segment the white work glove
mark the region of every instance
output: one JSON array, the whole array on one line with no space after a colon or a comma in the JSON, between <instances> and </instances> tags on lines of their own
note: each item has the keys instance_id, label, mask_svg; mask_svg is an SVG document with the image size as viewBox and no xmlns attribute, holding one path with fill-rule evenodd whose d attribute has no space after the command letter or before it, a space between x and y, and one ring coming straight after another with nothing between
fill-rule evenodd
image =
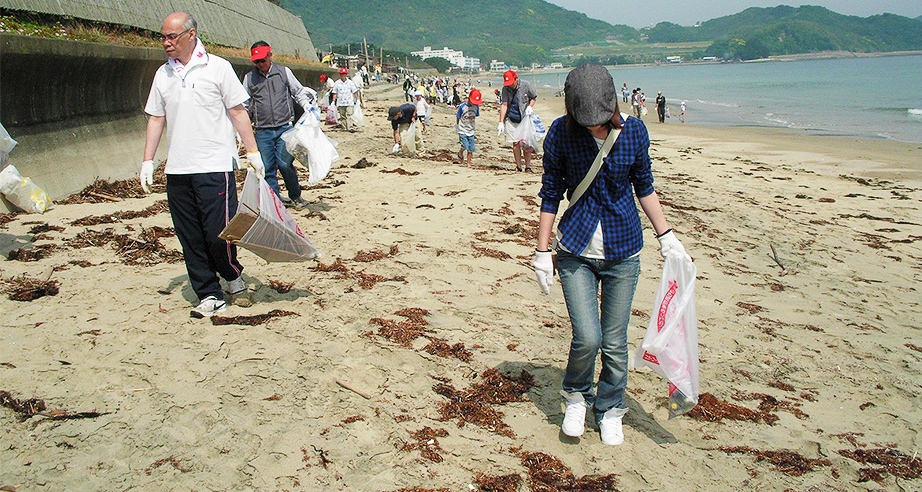
<instances>
[{"instance_id":1,"label":"white work glove","mask_svg":"<svg viewBox=\"0 0 922 492\"><path fill-rule=\"evenodd\" d=\"M660 244L662 258L667 258L667 255L674 255L687 260L692 261L679 240L675 236L671 228L667 232L657 237Z\"/></svg>"},{"instance_id":2,"label":"white work glove","mask_svg":"<svg viewBox=\"0 0 922 492\"><path fill-rule=\"evenodd\" d=\"M392 148L392 153L398 153L400 149L400 145L399 143L395 143L393 149Z\"/></svg>"},{"instance_id":3,"label":"white work glove","mask_svg":"<svg viewBox=\"0 0 922 492\"><path fill-rule=\"evenodd\" d=\"M541 288L545 295L550 295L550 288L553 284L554 273L553 254L551 251L536 251L533 266L536 274L537 280Z\"/></svg>"},{"instance_id":4,"label":"white work glove","mask_svg":"<svg viewBox=\"0 0 922 492\"><path fill-rule=\"evenodd\" d=\"M254 170L259 177L263 179L265 178L265 167L260 152L251 152L246 154L247 165Z\"/></svg>"},{"instance_id":5,"label":"white work glove","mask_svg":"<svg viewBox=\"0 0 922 492\"><path fill-rule=\"evenodd\" d=\"M504 133L504 124L503 122L499 122L497 128L497 135L500 136Z\"/></svg>"},{"instance_id":6,"label":"white work glove","mask_svg":"<svg viewBox=\"0 0 922 492\"><path fill-rule=\"evenodd\" d=\"M534 112L532 106L528 105L525 110L525 114L529 116L533 114Z\"/></svg>"},{"instance_id":7,"label":"white work glove","mask_svg":"<svg viewBox=\"0 0 922 492\"><path fill-rule=\"evenodd\" d=\"M152 160L147 160L142 162L141 167L139 174L140 183L142 188L145 193L150 193L149 188L153 183L153 176L154 164Z\"/></svg>"}]
</instances>

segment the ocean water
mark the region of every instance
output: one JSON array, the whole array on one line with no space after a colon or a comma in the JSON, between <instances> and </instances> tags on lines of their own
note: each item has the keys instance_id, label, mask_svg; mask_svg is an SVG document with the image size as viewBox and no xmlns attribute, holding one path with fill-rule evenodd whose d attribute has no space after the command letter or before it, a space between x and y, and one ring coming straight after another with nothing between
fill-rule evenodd
<instances>
[{"instance_id":1,"label":"ocean water","mask_svg":"<svg viewBox=\"0 0 922 492\"><path fill-rule=\"evenodd\" d=\"M680 101L686 101L686 123L693 124L728 126L779 127L803 130L810 134L892 139L898 141L922 143L922 55L878 57L750 63L695 65L680 64L663 66L614 68L610 70L618 89L626 82L629 89L640 87L646 95L650 118L656 119L653 104L657 91L662 91L673 115L667 122L678 123ZM522 77L542 88L555 90L564 84L566 73L523 74Z\"/></svg>"}]
</instances>

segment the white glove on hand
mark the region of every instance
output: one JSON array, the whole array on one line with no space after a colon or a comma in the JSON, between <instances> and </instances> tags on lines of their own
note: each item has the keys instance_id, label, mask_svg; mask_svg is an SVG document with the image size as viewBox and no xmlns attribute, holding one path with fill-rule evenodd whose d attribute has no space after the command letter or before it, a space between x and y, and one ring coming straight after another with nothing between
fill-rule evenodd
<instances>
[{"instance_id":1,"label":"white glove on hand","mask_svg":"<svg viewBox=\"0 0 922 492\"><path fill-rule=\"evenodd\" d=\"M549 251L536 251L533 266L536 274L537 280L541 288L545 295L550 295L550 288L553 284L554 271L553 258L553 253Z\"/></svg>"},{"instance_id":2,"label":"white glove on hand","mask_svg":"<svg viewBox=\"0 0 922 492\"><path fill-rule=\"evenodd\" d=\"M398 153L400 149L400 145L399 143L395 143L393 148L391 152L395 154Z\"/></svg>"},{"instance_id":3,"label":"white glove on hand","mask_svg":"<svg viewBox=\"0 0 922 492\"><path fill-rule=\"evenodd\" d=\"M533 114L534 112L532 106L528 105L525 110L525 114L529 116Z\"/></svg>"},{"instance_id":4,"label":"white glove on hand","mask_svg":"<svg viewBox=\"0 0 922 492\"><path fill-rule=\"evenodd\" d=\"M499 122L497 128L497 135L500 136L504 133L504 124L503 122Z\"/></svg>"},{"instance_id":5,"label":"white glove on hand","mask_svg":"<svg viewBox=\"0 0 922 492\"><path fill-rule=\"evenodd\" d=\"M692 261L679 240L675 236L671 229L661 236L657 236L661 249L661 255L665 258L669 255L673 255Z\"/></svg>"},{"instance_id":6,"label":"white glove on hand","mask_svg":"<svg viewBox=\"0 0 922 492\"><path fill-rule=\"evenodd\" d=\"M153 183L153 175L154 165L152 160L147 160L142 162L141 167L139 174L140 183L142 188L145 193L150 193L149 188Z\"/></svg>"},{"instance_id":7,"label":"white glove on hand","mask_svg":"<svg viewBox=\"0 0 922 492\"><path fill-rule=\"evenodd\" d=\"M246 153L247 165L255 171L260 178L265 179L265 167L260 152L257 152Z\"/></svg>"}]
</instances>

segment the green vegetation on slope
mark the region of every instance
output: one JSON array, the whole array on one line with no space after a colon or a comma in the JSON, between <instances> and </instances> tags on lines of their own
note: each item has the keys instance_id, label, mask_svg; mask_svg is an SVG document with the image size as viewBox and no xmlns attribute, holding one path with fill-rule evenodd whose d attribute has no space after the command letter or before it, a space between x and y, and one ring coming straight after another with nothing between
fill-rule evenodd
<instances>
[{"instance_id":1,"label":"green vegetation on slope","mask_svg":"<svg viewBox=\"0 0 922 492\"><path fill-rule=\"evenodd\" d=\"M315 45L360 41L363 36L375 44L407 52L421 50L425 46L436 48L448 47L464 51L465 55L479 57L484 64L494 59L521 65L535 61L548 61L551 49L610 38L626 41L639 39L639 33L629 26L614 26L602 21L591 19L584 14L566 10L542 0L521 0L514 2L497 2L490 0L470 0L462 5L442 0L367 0L345 9L339 4L322 0L282 0L283 7L303 19Z\"/></svg>"}]
</instances>

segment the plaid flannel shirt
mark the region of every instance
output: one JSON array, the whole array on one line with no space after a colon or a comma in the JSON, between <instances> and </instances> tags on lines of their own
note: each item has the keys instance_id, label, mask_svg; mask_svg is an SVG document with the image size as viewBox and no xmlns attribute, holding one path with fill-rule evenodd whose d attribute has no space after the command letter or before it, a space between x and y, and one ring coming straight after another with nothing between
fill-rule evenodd
<instances>
[{"instance_id":1,"label":"plaid flannel shirt","mask_svg":"<svg viewBox=\"0 0 922 492\"><path fill-rule=\"evenodd\" d=\"M631 188L639 199L654 193L649 146L649 136L645 126L641 120L631 117L624 122L624 126L609 155L605 157L598 175L580 199L564 213L558 226L560 242L568 251L579 254L587 247L600 221L603 234L605 260L614 261L629 257L640 251L643 246L642 227ZM599 151L599 147L589 131L567 132L565 117L560 117L550 126L544 141L542 188L538 196L542 198L541 211L556 214L565 192L568 199L587 173Z\"/></svg>"}]
</instances>

